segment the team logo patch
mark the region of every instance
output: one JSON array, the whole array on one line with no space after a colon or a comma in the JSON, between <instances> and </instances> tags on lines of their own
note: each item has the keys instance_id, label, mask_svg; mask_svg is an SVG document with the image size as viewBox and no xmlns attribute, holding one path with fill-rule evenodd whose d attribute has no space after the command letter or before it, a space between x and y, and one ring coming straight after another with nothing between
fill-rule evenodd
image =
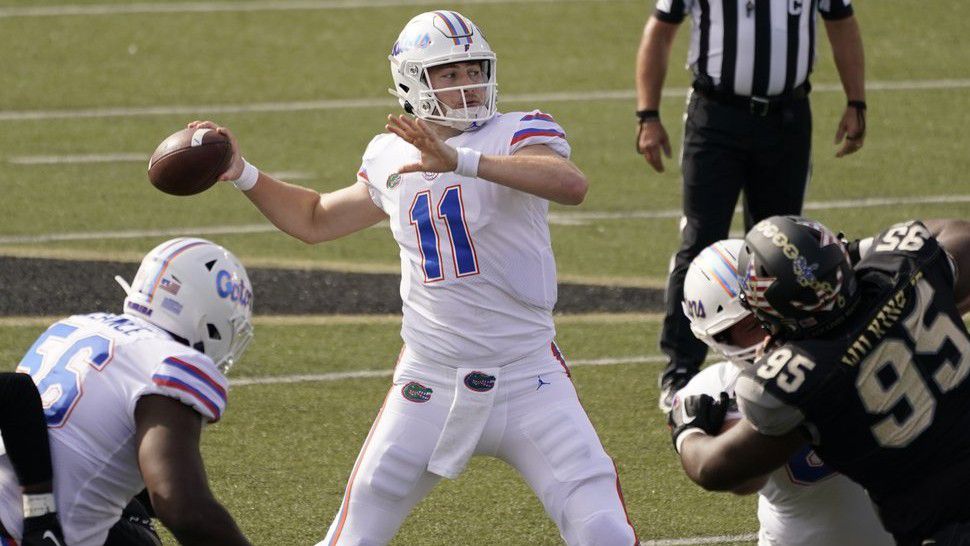
<instances>
[{"instance_id":1,"label":"team logo patch","mask_svg":"<svg viewBox=\"0 0 970 546\"><path fill-rule=\"evenodd\" d=\"M427 402L432 397L433 389L424 386L419 383L413 381L406 384L402 387L402 396L406 399L413 402L420 403Z\"/></svg>"},{"instance_id":2,"label":"team logo patch","mask_svg":"<svg viewBox=\"0 0 970 546\"><path fill-rule=\"evenodd\" d=\"M387 177L386 185L387 189L392 189L396 187L401 183L402 179L400 174L396 173L393 173Z\"/></svg>"},{"instance_id":3,"label":"team logo patch","mask_svg":"<svg viewBox=\"0 0 970 546\"><path fill-rule=\"evenodd\" d=\"M474 391L479 392L486 392L492 389L494 386L496 378L494 377L478 371L473 371L465 376L464 381L465 386Z\"/></svg>"}]
</instances>

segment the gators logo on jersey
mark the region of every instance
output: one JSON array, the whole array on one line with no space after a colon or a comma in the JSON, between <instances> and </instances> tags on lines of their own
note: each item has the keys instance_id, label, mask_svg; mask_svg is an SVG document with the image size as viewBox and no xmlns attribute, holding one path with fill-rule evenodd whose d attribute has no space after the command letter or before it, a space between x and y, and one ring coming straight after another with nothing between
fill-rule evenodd
<instances>
[{"instance_id":1,"label":"gators logo on jersey","mask_svg":"<svg viewBox=\"0 0 970 546\"><path fill-rule=\"evenodd\" d=\"M465 376L464 381L465 386L474 391L479 392L485 392L491 390L494 386L496 378L493 376L477 371L473 371Z\"/></svg>"},{"instance_id":2,"label":"gators logo on jersey","mask_svg":"<svg viewBox=\"0 0 970 546\"><path fill-rule=\"evenodd\" d=\"M401 391L404 398L412 402L421 403L427 402L432 397L433 389L412 381L404 385Z\"/></svg>"}]
</instances>

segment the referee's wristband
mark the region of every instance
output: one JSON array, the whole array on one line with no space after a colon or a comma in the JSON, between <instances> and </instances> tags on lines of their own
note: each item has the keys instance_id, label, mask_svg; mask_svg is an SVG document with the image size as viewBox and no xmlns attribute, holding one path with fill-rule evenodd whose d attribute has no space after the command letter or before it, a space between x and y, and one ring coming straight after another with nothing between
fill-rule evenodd
<instances>
[{"instance_id":1,"label":"referee's wristband","mask_svg":"<svg viewBox=\"0 0 970 546\"><path fill-rule=\"evenodd\" d=\"M242 191L249 191L255 186L258 180L259 173L259 169L251 164L243 158L244 164L244 168L239 178L233 181L232 182L235 187Z\"/></svg>"},{"instance_id":2,"label":"referee's wristband","mask_svg":"<svg viewBox=\"0 0 970 546\"><path fill-rule=\"evenodd\" d=\"M643 109L645 110L636 110L636 116L641 124L650 121L660 121L659 110Z\"/></svg>"},{"instance_id":3,"label":"referee's wristband","mask_svg":"<svg viewBox=\"0 0 970 546\"><path fill-rule=\"evenodd\" d=\"M866 102L861 100L848 100L846 106L855 108L858 110L864 111L867 109Z\"/></svg>"}]
</instances>

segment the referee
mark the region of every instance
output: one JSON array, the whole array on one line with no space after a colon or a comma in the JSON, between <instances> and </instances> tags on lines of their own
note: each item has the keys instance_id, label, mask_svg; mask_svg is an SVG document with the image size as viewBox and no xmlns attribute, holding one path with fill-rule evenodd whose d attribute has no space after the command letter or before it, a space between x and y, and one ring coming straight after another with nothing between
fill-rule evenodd
<instances>
[{"instance_id":1,"label":"referee","mask_svg":"<svg viewBox=\"0 0 970 546\"><path fill-rule=\"evenodd\" d=\"M692 21L688 66L693 76L692 91L688 97L682 157L683 191L683 216L681 220L681 245L673 259L665 296L666 312L659 345L670 361L660 378L660 408L668 412L673 393L696 374L706 355L706 345L694 338L681 306L684 279L690 262L705 246L727 237L739 195L743 189L746 230L759 220L777 214L800 214L810 173L812 121L808 98L816 50L815 31L817 11L823 19L847 102L835 136L837 158L861 149L865 135L864 56L859 29L849 0L657 0L656 9L646 24L637 57L637 150L657 172L664 172L662 154L671 157L671 144L658 112L671 46L679 24L689 14Z\"/></svg>"}]
</instances>

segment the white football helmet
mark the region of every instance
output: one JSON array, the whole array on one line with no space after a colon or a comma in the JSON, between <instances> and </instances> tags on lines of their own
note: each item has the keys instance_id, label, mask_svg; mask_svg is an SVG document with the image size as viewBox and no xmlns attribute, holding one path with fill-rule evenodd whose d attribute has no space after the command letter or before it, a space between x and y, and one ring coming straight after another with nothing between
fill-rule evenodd
<instances>
[{"instance_id":1,"label":"white football helmet","mask_svg":"<svg viewBox=\"0 0 970 546\"><path fill-rule=\"evenodd\" d=\"M144 257L132 283L128 285L120 276L115 278L125 290L124 313L141 318L187 341L189 345L210 357L224 373L239 359L253 337L251 320L253 294L246 270L236 257L226 249L207 240L195 238L176 238L158 245Z\"/></svg>"},{"instance_id":2,"label":"white football helmet","mask_svg":"<svg viewBox=\"0 0 970 546\"><path fill-rule=\"evenodd\" d=\"M683 311L690 321L691 330L696 337L736 364L743 365L751 363L759 346L741 347L730 344L719 335L752 313L740 302L740 283L737 272L738 256L745 242L740 239L729 239L714 243L706 248L691 262L684 281L684 299L682 303Z\"/></svg>"},{"instance_id":3,"label":"white football helmet","mask_svg":"<svg viewBox=\"0 0 970 546\"><path fill-rule=\"evenodd\" d=\"M425 120L448 126L463 131L477 129L495 115L497 106L496 57L480 29L467 18L456 12L443 10L423 13L411 19L403 29L393 47L389 57L394 87L388 91L398 99L405 111ZM428 68L435 66L466 61L480 61L487 79L485 83L437 89L431 88ZM464 91L472 88L485 88L485 104L479 106L452 108L439 101L436 97L435 92L461 90L464 102L465 96Z\"/></svg>"}]
</instances>

